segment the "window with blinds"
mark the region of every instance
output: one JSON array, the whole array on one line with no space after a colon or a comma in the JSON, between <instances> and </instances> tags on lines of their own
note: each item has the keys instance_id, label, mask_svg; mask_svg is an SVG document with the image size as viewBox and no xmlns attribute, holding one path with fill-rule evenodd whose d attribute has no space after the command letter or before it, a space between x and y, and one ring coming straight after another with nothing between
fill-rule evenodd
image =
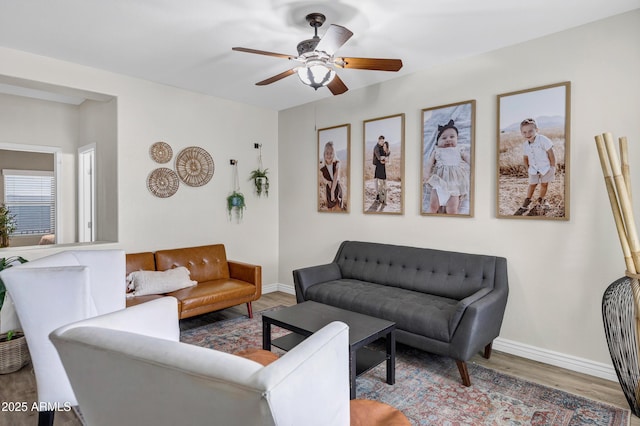
<instances>
[{"instance_id":1,"label":"window with blinds","mask_svg":"<svg viewBox=\"0 0 640 426\"><path fill-rule=\"evenodd\" d=\"M16 216L16 231L11 235L50 234L55 234L55 213L56 209L55 178L54 173L46 171L14 170L3 169L2 174L4 179L4 202L9 211Z\"/></svg>"}]
</instances>

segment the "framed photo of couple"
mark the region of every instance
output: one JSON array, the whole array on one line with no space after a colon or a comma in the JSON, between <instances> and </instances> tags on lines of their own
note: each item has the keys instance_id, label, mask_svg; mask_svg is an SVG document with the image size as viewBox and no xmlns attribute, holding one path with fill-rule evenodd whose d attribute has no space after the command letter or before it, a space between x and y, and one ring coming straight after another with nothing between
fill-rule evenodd
<instances>
[{"instance_id":1,"label":"framed photo of couple","mask_svg":"<svg viewBox=\"0 0 640 426\"><path fill-rule=\"evenodd\" d=\"M473 217L475 130L475 100L422 109L421 189L421 215L442 215L458 217Z\"/></svg>"},{"instance_id":2,"label":"framed photo of couple","mask_svg":"<svg viewBox=\"0 0 640 426\"><path fill-rule=\"evenodd\" d=\"M363 205L365 214L403 214L404 208L404 137L405 117L404 113L390 116L366 120L363 123L364 164L363 169Z\"/></svg>"},{"instance_id":3,"label":"framed photo of couple","mask_svg":"<svg viewBox=\"0 0 640 426\"><path fill-rule=\"evenodd\" d=\"M569 220L569 151L570 129L570 81L498 95L497 152L497 218L503 218L557 220Z\"/></svg>"},{"instance_id":4,"label":"framed photo of couple","mask_svg":"<svg viewBox=\"0 0 640 426\"><path fill-rule=\"evenodd\" d=\"M318 174L318 186L317 203L319 212L349 213L350 201L350 123L317 130Z\"/></svg>"}]
</instances>

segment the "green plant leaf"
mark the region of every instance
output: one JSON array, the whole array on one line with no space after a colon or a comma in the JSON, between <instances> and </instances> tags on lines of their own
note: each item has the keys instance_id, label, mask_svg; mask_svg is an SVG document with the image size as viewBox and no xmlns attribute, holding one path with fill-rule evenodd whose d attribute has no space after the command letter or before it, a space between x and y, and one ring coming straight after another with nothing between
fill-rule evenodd
<instances>
[{"instance_id":1,"label":"green plant leaf","mask_svg":"<svg viewBox=\"0 0 640 426\"><path fill-rule=\"evenodd\" d=\"M20 256L14 256L6 258L0 258L0 271L1 271L10 267L16 262L21 263L26 263L27 260ZM5 297L6 292L6 288L1 278L0 279L0 309L2 309Z\"/></svg>"}]
</instances>

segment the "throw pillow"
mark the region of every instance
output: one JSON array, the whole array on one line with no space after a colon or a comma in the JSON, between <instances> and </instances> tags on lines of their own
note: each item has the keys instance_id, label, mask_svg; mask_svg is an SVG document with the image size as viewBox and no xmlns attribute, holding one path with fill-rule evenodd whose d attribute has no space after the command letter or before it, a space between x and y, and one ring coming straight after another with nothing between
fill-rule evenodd
<instances>
[{"instance_id":1,"label":"throw pillow","mask_svg":"<svg viewBox=\"0 0 640 426\"><path fill-rule=\"evenodd\" d=\"M197 285L197 281L190 280L190 270L183 266L163 271L135 271L130 273L127 277L128 290L134 290L126 296L130 297L154 294L162 294Z\"/></svg>"}]
</instances>

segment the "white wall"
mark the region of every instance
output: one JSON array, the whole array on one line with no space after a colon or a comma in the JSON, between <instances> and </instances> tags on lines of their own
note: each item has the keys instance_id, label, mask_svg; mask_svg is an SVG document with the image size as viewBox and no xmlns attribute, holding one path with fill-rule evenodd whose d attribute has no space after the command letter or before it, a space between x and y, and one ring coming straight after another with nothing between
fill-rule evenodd
<instances>
[{"instance_id":1,"label":"white wall","mask_svg":"<svg viewBox=\"0 0 640 426\"><path fill-rule=\"evenodd\" d=\"M611 365L603 330L600 307L602 294L607 285L624 274L625 268L604 185L593 136L608 131L629 137L633 188L640 192L640 48L640 10L522 44L462 60L375 86L281 112L279 116L280 196L280 279L291 286L293 269L331 261L342 240L365 240L503 256L508 259L510 295L501 335L503 339L570 357ZM498 94L571 80L571 221L512 220L496 218L496 114ZM473 218L420 216L420 185L421 109L476 98L475 214ZM405 214L401 216L363 214L362 191L363 159L362 121L398 113L406 113ZM351 122L351 214L318 213L316 206L317 171L316 129ZM343 70L339 73L348 86L350 73L369 71ZM640 195L634 198L636 214L640 212Z\"/></svg>"},{"instance_id":2,"label":"white wall","mask_svg":"<svg viewBox=\"0 0 640 426\"><path fill-rule=\"evenodd\" d=\"M268 284L277 282L278 266L278 200L277 112L203 95L78 65L0 47L0 74L110 95L117 97L117 181L119 218L118 242L105 247L119 247L130 252L224 242L229 258L263 265L263 283ZM175 154L185 147L198 146L207 150L215 161L215 174L207 185L197 188L181 185L175 196L165 199L154 197L146 188L147 175L157 166L149 156L150 145L159 140L169 142ZM241 189L246 195L248 206L241 224L232 223L227 219L226 196L232 188L230 158L239 160ZM273 184L269 199L253 196L248 180L249 172L259 164L253 142L262 143L264 166L270 169ZM0 250L0 255L20 254L30 259L42 256L65 247L43 249L37 248L22 251L10 248Z\"/></svg>"}]
</instances>

